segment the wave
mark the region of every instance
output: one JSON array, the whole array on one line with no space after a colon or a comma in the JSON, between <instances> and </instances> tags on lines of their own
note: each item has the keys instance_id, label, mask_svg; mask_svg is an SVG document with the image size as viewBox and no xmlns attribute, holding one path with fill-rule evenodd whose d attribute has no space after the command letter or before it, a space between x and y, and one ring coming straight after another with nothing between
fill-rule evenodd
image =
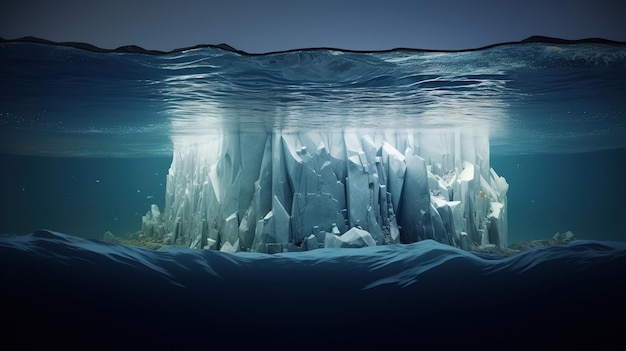
<instances>
[{"instance_id":1,"label":"wave","mask_svg":"<svg viewBox=\"0 0 626 351\"><path fill-rule=\"evenodd\" d=\"M31 332L18 327L24 323L55 341L65 340L69 332L73 342L131 347L141 345L179 346L197 342L244 347L270 342L277 347L335 345L377 347L410 343L443 347L454 345L498 345L503 342L534 346L539 342L560 347L593 340L599 347L618 343L619 329L626 319L626 305L623 300L626 284L622 278L626 270L626 242L577 241L566 245L536 248L512 257L473 254L429 240L407 245L394 245L355 249L322 249L299 253L264 254L252 253L231 254L205 250L175 249L159 251L79 238L42 229L25 236L0 235L0 260L3 302L20 304L23 308L9 312L19 336Z\"/></svg>"}]
</instances>

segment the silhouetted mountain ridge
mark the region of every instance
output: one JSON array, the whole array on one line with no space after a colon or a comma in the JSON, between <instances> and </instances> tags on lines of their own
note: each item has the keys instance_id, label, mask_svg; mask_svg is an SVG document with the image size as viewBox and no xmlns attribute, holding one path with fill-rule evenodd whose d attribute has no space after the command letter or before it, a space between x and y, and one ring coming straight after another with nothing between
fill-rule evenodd
<instances>
[{"instance_id":1,"label":"silhouetted mountain ridge","mask_svg":"<svg viewBox=\"0 0 626 351\"><path fill-rule=\"evenodd\" d=\"M136 45L127 45L119 47L115 49L106 49L95 46L91 44L79 42L56 42L36 37L29 36L13 39L8 39L0 38L0 43L32 43L63 46L76 48L94 52L109 53L133 53L159 55L167 54L197 49L207 48L220 49L243 55L257 56L298 51L334 50L339 51L357 53L391 52L398 51L439 52L463 52L483 50L505 45L518 45L536 43L541 43L561 45L596 44L618 46L626 46L626 42L615 41L601 38L588 38L572 40L536 35L517 42L506 42L491 44L486 46L475 48L452 50L441 50L410 48L405 47L383 50L359 50L341 49L329 47L302 48L261 53L250 53L234 48L226 43L216 44L202 44L165 51L146 49Z\"/></svg>"}]
</instances>

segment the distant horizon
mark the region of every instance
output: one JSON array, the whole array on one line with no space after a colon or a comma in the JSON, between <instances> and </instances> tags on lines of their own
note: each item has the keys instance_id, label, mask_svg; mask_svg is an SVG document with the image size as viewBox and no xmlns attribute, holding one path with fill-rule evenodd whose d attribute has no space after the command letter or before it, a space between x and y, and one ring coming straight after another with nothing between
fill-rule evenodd
<instances>
[{"instance_id":1,"label":"distant horizon","mask_svg":"<svg viewBox=\"0 0 626 351\"><path fill-rule=\"evenodd\" d=\"M279 52L304 48L338 48L356 51L379 51L397 48L414 48L437 51L442 50L464 50L483 47L497 43L515 42L536 35L573 40L584 38L603 38L615 41L626 41L626 22L622 19L626 10L626 3L613 0L533 0L505 3L494 0L444 0L435 2L415 0L320 0L313 2L286 0L182 0L174 2L167 0L100 1L64 0L50 1L28 0L2 0L0 4L0 38L38 37L57 42L79 42L109 49L130 45L164 52L205 43L223 43L248 53Z\"/></svg>"},{"instance_id":2,"label":"distant horizon","mask_svg":"<svg viewBox=\"0 0 626 351\"><path fill-rule=\"evenodd\" d=\"M0 43L5 43L18 42L71 47L97 52L110 53L117 52L159 54L166 54L201 48L216 48L247 55L264 55L291 52L305 50L336 50L345 52L366 53L401 51L444 52L460 52L477 51L499 46L532 43L546 43L562 45L567 45L591 43L610 45L626 46L626 41L618 41L604 38L592 37L573 39L568 39L539 35L533 35L518 41L497 42L482 46L463 49L437 49L410 47L397 47L388 49L372 50L363 50L347 49L339 47L302 47L277 51L259 52L249 52L242 50L227 43L199 43L194 45L176 48L166 51L145 47L131 43L114 48L104 48L88 42L62 41L55 41L40 37L32 36L27 36L15 38L5 38L0 36Z\"/></svg>"}]
</instances>

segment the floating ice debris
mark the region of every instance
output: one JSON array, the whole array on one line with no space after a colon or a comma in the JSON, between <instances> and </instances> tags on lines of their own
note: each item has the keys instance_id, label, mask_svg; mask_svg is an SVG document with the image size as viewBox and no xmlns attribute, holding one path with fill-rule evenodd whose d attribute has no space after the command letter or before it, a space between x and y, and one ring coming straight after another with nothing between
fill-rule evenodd
<instances>
[{"instance_id":1,"label":"floating ice debris","mask_svg":"<svg viewBox=\"0 0 626 351\"><path fill-rule=\"evenodd\" d=\"M509 184L489 166L489 142L487 134L468 130L429 131L411 132L384 131L375 133L339 132L305 132L291 133L276 131L270 134L248 134L229 132L204 143L180 141L176 143L171 167L167 177L165 210L162 217L155 204L144 218L142 231L147 235L165 235L173 245L201 248L209 246L226 251L308 250L323 247L384 245L397 242L408 243L429 239L458 247L467 247L491 244L503 248L507 247L506 195ZM354 240L360 240L359 244L343 244Z\"/></svg>"},{"instance_id":2,"label":"floating ice debris","mask_svg":"<svg viewBox=\"0 0 626 351\"><path fill-rule=\"evenodd\" d=\"M354 227L353 227L340 236L330 233L326 233L325 238L324 247L330 248L334 247L338 248L347 247L354 248L372 246L376 246L376 242L370 233L364 230Z\"/></svg>"},{"instance_id":3,"label":"floating ice debris","mask_svg":"<svg viewBox=\"0 0 626 351\"><path fill-rule=\"evenodd\" d=\"M162 239L165 233L165 227L162 221L162 216L157 204L152 204L150 211L147 212L146 215L142 216L142 227L141 232L146 236L151 237L157 239Z\"/></svg>"}]
</instances>

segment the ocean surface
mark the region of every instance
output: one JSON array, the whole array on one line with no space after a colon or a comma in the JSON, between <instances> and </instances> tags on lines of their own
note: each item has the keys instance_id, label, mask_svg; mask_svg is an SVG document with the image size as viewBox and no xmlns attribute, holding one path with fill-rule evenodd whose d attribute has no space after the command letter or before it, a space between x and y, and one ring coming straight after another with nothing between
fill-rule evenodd
<instances>
[{"instance_id":1,"label":"ocean surface","mask_svg":"<svg viewBox=\"0 0 626 351\"><path fill-rule=\"evenodd\" d=\"M0 41L0 299L10 308L3 313L7 326L0 331L3 340L19 342L23 348L36 347L42 339L55 346L114 349L171 349L189 345L220 346L232 349L384 349L411 346L431 349L462 346L474 349L623 348L621 333L626 321L626 205L626 44L597 40L568 41L540 38L456 52L399 49L382 52L359 52L330 49L307 49L259 55L246 54L224 45L195 47L160 53L131 46L109 51L78 43L54 43L28 38ZM468 252L429 240L406 245L391 245L357 249L326 249L273 255L185 249L158 251L101 241L105 230L121 237L137 231L150 204L165 204L165 181L175 144L207 141L225 131L262 134L277 129L292 131L325 130L437 130L449 128L488 130L490 137L491 166L509 182L508 209L509 243L548 238L570 230L579 239L568 244L535 248L510 257Z\"/></svg>"}]
</instances>

